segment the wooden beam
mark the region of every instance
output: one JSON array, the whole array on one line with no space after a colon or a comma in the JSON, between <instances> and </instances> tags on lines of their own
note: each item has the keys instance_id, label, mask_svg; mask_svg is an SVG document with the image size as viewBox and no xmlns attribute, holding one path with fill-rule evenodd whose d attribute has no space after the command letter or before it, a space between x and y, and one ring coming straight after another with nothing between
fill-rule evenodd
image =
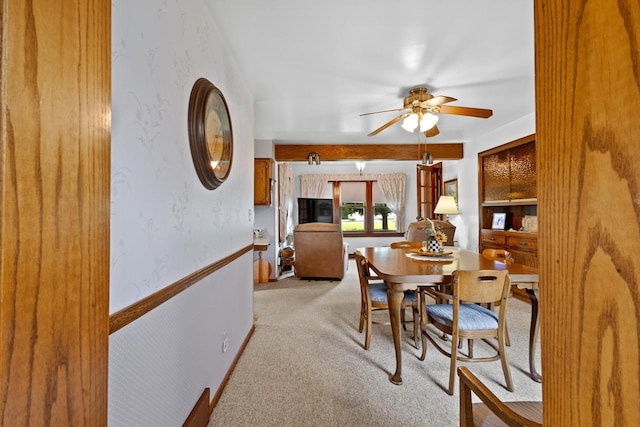
<instances>
[{"instance_id":1,"label":"wooden beam","mask_svg":"<svg viewBox=\"0 0 640 427\"><path fill-rule=\"evenodd\" d=\"M434 160L458 160L463 158L463 143L440 143L438 144L388 144L328 145L307 145L303 144L293 145L275 145L275 161L307 161L309 154L313 152L317 153L322 161L357 160L421 160L425 150L431 153Z\"/></svg>"}]
</instances>

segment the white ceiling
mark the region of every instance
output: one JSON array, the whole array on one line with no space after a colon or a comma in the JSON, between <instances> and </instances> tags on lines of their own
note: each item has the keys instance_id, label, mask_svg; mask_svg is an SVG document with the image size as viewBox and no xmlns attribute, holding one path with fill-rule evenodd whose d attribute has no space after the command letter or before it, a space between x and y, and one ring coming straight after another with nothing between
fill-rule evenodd
<instances>
[{"instance_id":1,"label":"white ceiling","mask_svg":"<svg viewBox=\"0 0 640 427\"><path fill-rule=\"evenodd\" d=\"M402 107L402 100L413 87L426 86L432 94L458 98L452 105L493 109L493 116L488 119L447 115L441 115L438 127L441 133L428 142L465 142L535 111L534 98L534 57L533 0L322 0L205 0L230 47L255 100L255 137L282 144L293 143L344 144L361 143L414 143L425 140L418 132L408 133L397 124L370 138L367 134L396 116L393 112L360 117L361 113Z\"/></svg>"}]
</instances>

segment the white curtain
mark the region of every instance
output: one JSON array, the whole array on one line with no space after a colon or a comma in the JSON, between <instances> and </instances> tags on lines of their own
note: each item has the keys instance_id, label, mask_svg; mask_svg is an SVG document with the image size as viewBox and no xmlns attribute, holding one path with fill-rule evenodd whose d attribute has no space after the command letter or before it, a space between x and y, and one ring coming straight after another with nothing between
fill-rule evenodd
<instances>
[{"instance_id":1,"label":"white curtain","mask_svg":"<svg viewBox=\"0 0 640 427\"><path fill-rule=\"evenodd\" d=\"M405 214L405 196L406 178L405 174L379 174L377 177L377 181L379 186L387 200L386 203L388 207L396 216L396 230L400 231L404 230Z\"/></svg>"},{"instance_id":2,"label":"white curtain","mask_svg":"<svg viewBox=\"0 0 640 427\"><path fill-rule=\"evenodd\" d=\"M307 198L320 198L324 197L326 189L327 184L330 178L330 175L322 174L307 174L305 175L300 175L300 197Z\"/></svg>"},{"instance_id":3,"label":"white curtain","mask_svg":"<svg viewBox=\"0 0 640 427\"><path fill-rule=\"evenodd\" d=\"M293 218L293 198L294 194L293 173L291 166L287 163L279 164L278 174L279 186L279 201L278 205L279 217L279 242L284 242L293 232L294 227Z\"/></svg>"}]
</instances>

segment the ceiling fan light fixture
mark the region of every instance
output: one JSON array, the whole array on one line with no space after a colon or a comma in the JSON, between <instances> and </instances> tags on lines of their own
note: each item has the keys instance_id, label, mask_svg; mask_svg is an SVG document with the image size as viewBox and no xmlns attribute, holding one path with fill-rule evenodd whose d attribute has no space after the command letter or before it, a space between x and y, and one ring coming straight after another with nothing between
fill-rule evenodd
<instances>
[{"instance_id":1,"label":"ceiling fan light fixture","mask_svg":"<svg viewBox=\"0 0 640 427\"><path fill-rule=\"evenodd\" d=\"M410 95L403 99L403 108L397 109L384 110L361 114L360 116L397 111L401 113L378 128L368 134L368 136L374 136L393 125L402 121L401 125L407 132L414 132L419 124L421 132L427 137L432 137L440 133L436 126L440 114L448 114L473 117L485 118L492 117L493 111L489 109L444 105L458 100L449 96L434 96L428 92L427 88L423 87L410 89Z\"/></svg>"},{"instance_id":2,"label":"ceiling fan light fixture","mask_svg":"<svg viewBox=\"0 0 640 427\"><path fill-rule=\"evenodd\" d=\"M410 115L405 118L402 124L402 128L409 132L412 132L418 127L419 119L418 115L415 113L411 113Z\"/></svg>"},{"instance_id":3,"label":"ceiling fan light fixture","mask_svg":"<svg viewBox=\"0 0 640 427\"><path fill-rule=\"evenodd\" d=\"M420 121L420 132L424 132L434 127L437 123L440 117L436 115L431 113L427 113L422 116L422 118Z\"/></svg>"}]
</instances>

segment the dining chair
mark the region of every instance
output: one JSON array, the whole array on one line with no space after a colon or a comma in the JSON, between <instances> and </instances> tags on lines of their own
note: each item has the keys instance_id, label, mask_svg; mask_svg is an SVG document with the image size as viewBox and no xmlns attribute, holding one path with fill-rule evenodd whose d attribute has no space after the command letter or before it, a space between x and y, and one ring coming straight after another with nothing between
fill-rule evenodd
<instances>
[{"instance_id":1,"label":"dining chair","mask_svg":"<svg viewBox=\"0 0 640 427\"><path fill-rule=\"evenodd\" d=\"M489 248L485 248L482 252L483 256L490 259L508 263L514 261L509 251L502 249Z\"/></svg>"},{"instance_id":2,"label":"dining chair","mask_svg":"<svg viewBox=\"0 0 640 427\"><path fill-rule=\"evenodd\" d=\"M385 281L376 276L372 275L368 261L357 249L354 256L358 272L361 294L361 305L359 327L359 333L365 329L365 336L364 349L368 350L370 346L372 324L377 324L390 325L389 321L374 321L371 314L375 311L384 310L389 310L387 295L387 285ZM419 342L420 320L417 295L413 292L409 291L405 291L401 314L403 326L406 322L405 319L405 310L409 305L412 309L412 316L414 345L418 348Z\"/></svg>"},{"instance_id":3,"label":"dining chair","mask_svg":"<svg viewBox=\"0 0 640 427\"><path fill-rule=\"evenodd\" d=\"M426 293L434 298L437 302L441 302L437 296L431 294L430 291L432 289L443 291L443 287L448 286L445 284L421 283L417 283L416 286L416 290L406 291L407 292L411 292L417 294L419 289L423 287ZM414 241L403 240L403 241L392 242L390 246L393 250L398 248L403 249L407 248L414 249L418 249L422 247L422 242ZM422 310L420 306L422 300L418 299L418 310L420 314ZM417 339L416 338L415 346L419 349ZM442 339L447 339L445 334Z\"/></svg>"},{"instance_id":4,"label":"dining chair","mask_svg":"<svg viewBox=\"0 0 640 427\"><path fill-rule=\"evenodd\" d=\"M452 273L451 286L452 294L442 296L453 300L451 304L438 304L426 305L424 301L424 290L419 291L423 309L421 318L422 348L421 360L425 360L427 349L427 340L431 342L440 352L451 359L450 366L448 394L452 395L454 390L456 361L484 362L500 360L505 377L507 390L513 391L513 385L505 348L505 330L510 282L507 270L483 270L467 271L457 270ZM473 341L479 339L488 344L496 353L483 357L473 357ZM443 347L432 335L430 325L452 337L450 351ZM500 304L498 314L482 305L492 303L499 300ZM462 339L468 339L468 352L466 356L458 347ZM497 338L497 345L493 340Z\"/></svg>"},{"instance_id":5,"label":"dining chair","mask_svg":"<svg viewBox=\"0 0 640 427\"><path fill-rule=\"evenodd\" d=\"M402 241L392 242L390 245L391 248L409 248L416 249L421 247L422 243L421 242L413 241L408 241L404 240L406 241Z\"/></svg>"},{"instance_id":6,"label":"dining chair","mask_svg":"<svg viewBox=\"0 0 640 427\"><path fill-rule=\"evenodd\" d=\"M507 264L513 261L513 259L509 251L502 249L489 248L485 248L482 252L483 257L496 261L502 262ZM505 323L505 344L510 347L510 339L508 331L508 327ZM499 306L499 301L488 305L490 308Z\"/></svg>"},{"instance_id":7,"label":"dining chair","mask_svg":"<svg viewBox=\"0 0 640 427\"><path fill-rule=\"evenodd\" d=\"M543 404L539 401L523 401L503 402L492 392L466 367L459 367L458 372L460 387L460 427L491 426L500 426L504 425L511 426L542 427L543 419ZM472 393L476 395L482 402L472 403Z\"/></svg>"}]
</instances>

